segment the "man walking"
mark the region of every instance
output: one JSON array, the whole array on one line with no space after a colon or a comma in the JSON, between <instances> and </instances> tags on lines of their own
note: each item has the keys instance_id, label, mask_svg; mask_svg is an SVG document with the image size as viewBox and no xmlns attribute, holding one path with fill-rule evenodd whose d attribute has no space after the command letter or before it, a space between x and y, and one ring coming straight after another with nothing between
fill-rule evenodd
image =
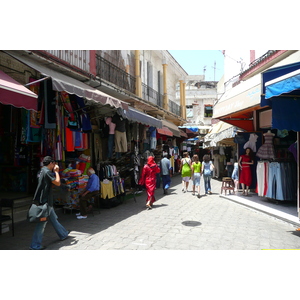
<instances>
[{"instance_id":1,"label":"man walking","mask_svg":"<svg viewBox=\"0 0 300 300\"><path fill-rule=\"evenodd\" d=\"M160 165L161 169L162 181L163 190L165 195L169 194L168 193L168 189L170 188L171 180L172 168L170 162L169 158L168 160L168 156L167 152L163 152L163 158L161 161Z\"/></svg>"},{"instance_id":2,"label":"man walking","mask_svg":"<svg viewBox=\"0 0 300 300\"><path fill-rule=\"evenodd\" d=\"M60 186L59 166L55 162L53 158L49 156L45 156L43 160L43 167L39 174L38 185L35 192L33 200L39 204L48 203L49 215L49 219L57 234L61 240L65 240L68 237L69 231L64 228L58 221L58 218L55 212L53 207L52 184ZM42 243L43 236L47 221L37 223L33 234L32 241L30 247L31 250L42 250L45 248Z\"/></svg>"}]
</instances>

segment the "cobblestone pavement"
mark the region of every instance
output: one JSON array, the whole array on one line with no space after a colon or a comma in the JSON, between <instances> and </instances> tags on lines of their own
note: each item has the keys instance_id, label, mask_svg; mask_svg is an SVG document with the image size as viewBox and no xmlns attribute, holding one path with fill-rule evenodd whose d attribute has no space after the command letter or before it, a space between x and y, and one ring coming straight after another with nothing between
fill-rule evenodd
<instances>
[{"instance_id":1,"label":"cobblestone pavement","mask_svg":"<svg viewBox=\"0 0 300 300\"><path fill-rule=\"evenodd\" d=\"M203 195L203 182L201 178L201 198L199 199L191 194L191 184L187 193L181 192L181 176L174 176L172 180L172 187L167 195L163 195L162 189L155 190L157 200L152 210L145 210L145 193L136 197L137 203L133 199L127 199L123 204L111 209L101 209L100 215L96 210L94 216L89 215L87 219L77 220L75 214L63 214L59 208L58 212L59 220L67 229L71 230L69 238L64 241L59 240L52 226L48 223L45 231L43 243L49 250L173 250L249 250L272 249L300 249L300 232L295 230L295 226L265 214L219 197L221 182L212 179L212 195ZM33 231L34 225L25 221L16 224L15 237L11 237L11 232L3 234L0 238L0 249L15 250L23 250L28 249Z\"/></svg>"}]
</instances>

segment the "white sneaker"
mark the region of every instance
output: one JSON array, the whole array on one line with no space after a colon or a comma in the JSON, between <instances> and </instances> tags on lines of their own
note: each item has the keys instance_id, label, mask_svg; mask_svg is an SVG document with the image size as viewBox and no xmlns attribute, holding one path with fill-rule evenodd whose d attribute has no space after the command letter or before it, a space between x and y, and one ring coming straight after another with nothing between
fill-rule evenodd
<instances>
[{"instance_id":1,"label":"white sneaker","mask_svg":"<svg viewBox=\"0 0 300 300\"><path fill-rule=\"evenodd\" d=\"M77 219L86 219L87 217L88 216L83 216L79 215L81 216L77 216Z\"/></svg>"},{"instance_id":2,"label":"white sneaker","mask_svg":"<svg viewBox=\"0 0 300 300\"><path fill-rule=\"evenodd\" d=\"M81 214L80 213L76 213L76 216L80 216Z\"/></svg>"}]
</instances>

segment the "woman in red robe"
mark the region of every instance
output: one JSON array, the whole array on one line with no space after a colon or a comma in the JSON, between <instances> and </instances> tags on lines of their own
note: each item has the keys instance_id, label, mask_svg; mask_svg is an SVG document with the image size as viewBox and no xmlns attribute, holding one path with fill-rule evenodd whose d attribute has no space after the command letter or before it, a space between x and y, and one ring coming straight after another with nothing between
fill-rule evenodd
<instances>
[{"instance_id":1,"label":"woman in red robe","mask_svg":"<svg viewBox=\"0 0 300 300\"><path fill-rule=\"evenodd\" d=\"M145 185L147 193L147 199L146 206L149 210L150 209L152 208L152 204L156 201L154 195L156 187L156 173L160 173L160 169L157 165L154 160L154 157L150 156L149 155L147 163L143 168L142 174L139 181L139 185Z\"/></svg>"},{"instance_id":2,"label":"woman in red robe","mask_svg":"<svg viewBox=\"0 0 300 300\"><path fill-rule=\"evenodd\" d=\"M239 163L238 161L241 170L239 182L241 183L243 192L241 193L244 195L248 195L249 189L250 184L251 186L252 180L252 174L250 165L253 165L252 153L253 153L251 148L246 148L245 150L245 154L240 156L239 161ZM246 187L246 193L245 190L245 185Z\"/></svg>"}]
</instances>

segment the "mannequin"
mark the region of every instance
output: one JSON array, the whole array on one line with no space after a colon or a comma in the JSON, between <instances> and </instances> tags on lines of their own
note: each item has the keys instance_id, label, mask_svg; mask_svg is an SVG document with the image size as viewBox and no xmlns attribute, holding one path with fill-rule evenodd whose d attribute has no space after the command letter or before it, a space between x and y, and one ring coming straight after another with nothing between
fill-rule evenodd
<instances>
[{"instance_id":1,"label":"mannequin","mask_svg":"<svg viewBox=\"0 0 300 300\"><path fill-rule=\"evenodd\" d=\"M249 187L251 186L252 180L252 175L250 165L253 165L254 163L252 156L252 150L249 146L245 151L245 154L241 155L239 159L238 164L240 168L241 172L240 173L240 182L242 186L242 194L248 196L249 192ZM245 188L246 186L246 190Z\"/></svg>"},{"instance_id":2,"label":"mannequin","mask_svg":"<svg viewBox=\"0 0 300 300\"><path fill-rule=\"evenodd\" d=\"M112 122L116 124L115 133L115 147L116 157L119 158L121 157L121 153L127 152L127 146L126 127L126 121L122 117L117 114L115 114L112 119Z\"/></svg>"},{"instance_id":3,"label":"mannequin","mask_svg":"<svg viewBox=\"0 0 300 300\"><path fill-rule=\"evenodd\" d=\"M264 132L264 137L266 135L270 135L274 136L276 134L272 133L269 129L265 134Z\"/></svg>"},{"instance_id":4,"label":"mannequin","mask_svg":"<svg viewBox=\"0 0 300 300\"><path fill-rule=\"evenodd\" d=\"M260 159L274 159L275 157L275 153L273 143L273 138L275 134L273 134L269 129L267 132L263 134L264 136L265 141L263 145L259 148L256 154Z\"/></svg>"},{"instance_id":5,"label":"mannequin","mask_svg":"<svg viewBox=\"0 0 300 300\"><path fill-rule=\"evenodd\" d=\"M114 147L115 132L116 124L112 122L112 118L111 117L107 117L105 120L106 123L109 127L108 145L108 156L106 157L110 158L112 157L113 145Z\"/></svg>"}]
</instances>

